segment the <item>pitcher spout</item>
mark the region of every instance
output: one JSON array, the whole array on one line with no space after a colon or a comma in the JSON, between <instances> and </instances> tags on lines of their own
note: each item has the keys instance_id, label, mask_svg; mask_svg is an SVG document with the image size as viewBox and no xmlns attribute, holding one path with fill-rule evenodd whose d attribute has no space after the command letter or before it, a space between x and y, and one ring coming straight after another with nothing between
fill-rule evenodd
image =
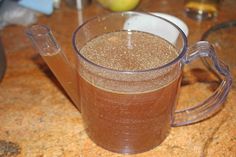
<instances>
[{"instance_id":1,"label":"pitcher spout","mask_svg":"<svg viewBox=\"0 0 236 157\"><path fill-rule=\"evenodd\" d=\"M80 110L79 101L79 96L77 86L78 88L78 83L76 78L77 74L76 75L76 70L71 64L59 45L55 39L51 31L47 26L43 25L33 25L27 29L26 33L28 37L31 41L34 47L42 57L43 59L47 64L62 86L77 108Z\"/></svg>"}]
</instances>

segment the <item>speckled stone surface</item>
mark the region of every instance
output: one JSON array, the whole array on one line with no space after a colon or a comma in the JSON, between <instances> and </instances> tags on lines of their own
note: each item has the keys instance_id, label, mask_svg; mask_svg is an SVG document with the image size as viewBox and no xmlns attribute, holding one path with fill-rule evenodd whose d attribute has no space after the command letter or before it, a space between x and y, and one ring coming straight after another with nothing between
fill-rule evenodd
<instances>
[{"instance_id":1,"label":"speckled stone surface","mask_svg":"<svg viewBox=\"0 0 236 157\"><path fill-rule=\"evenodd\" d=\"M1 36L6 53L8 66L4 79L0 83L0 157L6 157L10 156L17 157L121 157L123 155L110 152L95 145L86 135L80 113L73 105L49 69L38 54L33 49L24 34L24 27L20 26L9 26L1 30ZM181 127L172 128L170 134L162 144L154 149L144 153L126 156L146 157L236 157L236 90L234 85L222 110L212 117L197 124ZM188 18L184 13L184 9L183 0L177 1L169 0L146 0L141 3L137 9L147 11L168 13L176 16L180 18L188 24L190 30L189 39L189 43L192 44L201 38L202 33L215 24L233 19L236 19L236 0L230 0L223 1L219 16L213 20L205 21L201 23ZM187 105L191 105L203 100L210 95L217 85L216 78L211 74L198 62L190 67L185 68L183 81L179 100L180 108ZM55 11L52 16L40 16L38 22L45 24L50 26L64 50L68 53L72 52L71 39L72 33L78 25L78 14L82 13L70 8L63 3L60 9ZM108 12L95 3L84 10L84 20L99 14ZM232 68L232 73L235 73L235 68Z\"/></svg>"}]
</instances>

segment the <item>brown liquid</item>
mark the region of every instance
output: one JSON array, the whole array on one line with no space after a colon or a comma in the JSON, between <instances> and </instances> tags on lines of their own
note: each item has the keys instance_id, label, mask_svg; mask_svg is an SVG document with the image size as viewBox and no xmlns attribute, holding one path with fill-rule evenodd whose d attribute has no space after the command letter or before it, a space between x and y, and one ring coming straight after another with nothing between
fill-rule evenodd
<instances>
[{"instance_id":1,"label":"brown liquid","mask_svg":"<svg viewBox=\"0 0 236 157\"><path fill-rule=\"evenodd\" d=\"M77 97L79 97L77 85L78 83L76 79L76 74L75 69L72 68L66 59L60 51L56 52L51 55L42 55L42 56L44 60L48 65L65 90L76 106L80 111L80 107L78 102L79 98Z\"/></svg>"},{"instance_id":2,"label":"brown liquid","mask_svg":"<svg viewBox=\"0 0 236 157\"><path fill-rule=\"evenodd\" d=\"M175 105L176 97L179 87L180 77L179 73L176 75L172 75L172 69L167 72L163 71L163 75L148 79L154 75L145 72L145 76L141 75L145 81L131 80L136 78L131 78L124 80L125 76L113 75L108 79L109 72L97 72L91 66L82 65L87 63L80 62L80 73L79 77L81 98L80 101L82 114L89 137L98 145L111 151L122 153L134 153L143 152L151 149L160 144L168 134L170 128L172 117L172 113ZM164 40L149 34L138 32L133 32L129 36L127 32L114 32L95 38L82 48L81 53L95 63L112 69L125 70L140 70L149 69L166 63L174 59L177 55L176 51L173 46ZM143 90L149 82L154 80L156 82L162 82L161 84L153 85L147 90ZM139 85L139 88L135 87L133 91L130 85L131 90L123 89L134 82L135 86ZM132 49L129 48L130 44L126 44L130 39L128 38L132 38ZM171 75L172 79L165 79ZM115 81L110 81L111 77ZM173 69L176 71L176 65ZM113 39L112 43L109 39ZM124 81L116 81L122 79ZM139 80L139 74L137 77ZM99 83L103 81L105 83Z\"/></svg>"}]
</instances>

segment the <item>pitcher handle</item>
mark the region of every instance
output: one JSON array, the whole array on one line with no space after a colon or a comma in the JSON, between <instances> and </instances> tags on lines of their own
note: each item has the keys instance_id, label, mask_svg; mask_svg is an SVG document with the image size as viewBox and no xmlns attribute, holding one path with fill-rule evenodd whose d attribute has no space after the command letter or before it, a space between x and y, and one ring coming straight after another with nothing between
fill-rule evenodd
<instances>
[{"instance_id":1,"label":"pitcher handle","mask_svg":"<svg viewBox=\"0 0 236 157\"><path fill-rule=\"evenodd\" d=\"M205 119L209 117L218 111L222 105L226 98L229 92L230 88L232 84L232 78L229 71L228 67L222 62L218 59L215 53L213 46L206 41L199 41L188 49L188 53L189 55L184 58L183 61L184 64L188 64L192 62L194 60L201 57L209 57L214 66L215 69L217 73L221 76L222 76L222 81L218 88L216 89L212 95L202 102L192 107L186 109L175 111L173 119L172 126L179 126L186 125L198 122Z\"/></svg>"}]
</instances>

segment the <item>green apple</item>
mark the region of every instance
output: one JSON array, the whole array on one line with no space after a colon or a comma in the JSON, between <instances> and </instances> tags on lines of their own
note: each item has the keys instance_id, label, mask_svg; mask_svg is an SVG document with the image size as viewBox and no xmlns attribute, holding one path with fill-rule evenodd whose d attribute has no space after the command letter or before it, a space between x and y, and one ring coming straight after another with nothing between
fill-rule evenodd
<instances>
[{"instance_id":1,"label":"green apple","mask_svg":"<svg viewBox=\"0 0 236 157\"><path fill-rule=\"evenodd\" d=\"M109 9L113 11L126 11L134 9L138 4L140 0L98 0L99 3L104 7Z\"/></svg>"}]
</instances>

